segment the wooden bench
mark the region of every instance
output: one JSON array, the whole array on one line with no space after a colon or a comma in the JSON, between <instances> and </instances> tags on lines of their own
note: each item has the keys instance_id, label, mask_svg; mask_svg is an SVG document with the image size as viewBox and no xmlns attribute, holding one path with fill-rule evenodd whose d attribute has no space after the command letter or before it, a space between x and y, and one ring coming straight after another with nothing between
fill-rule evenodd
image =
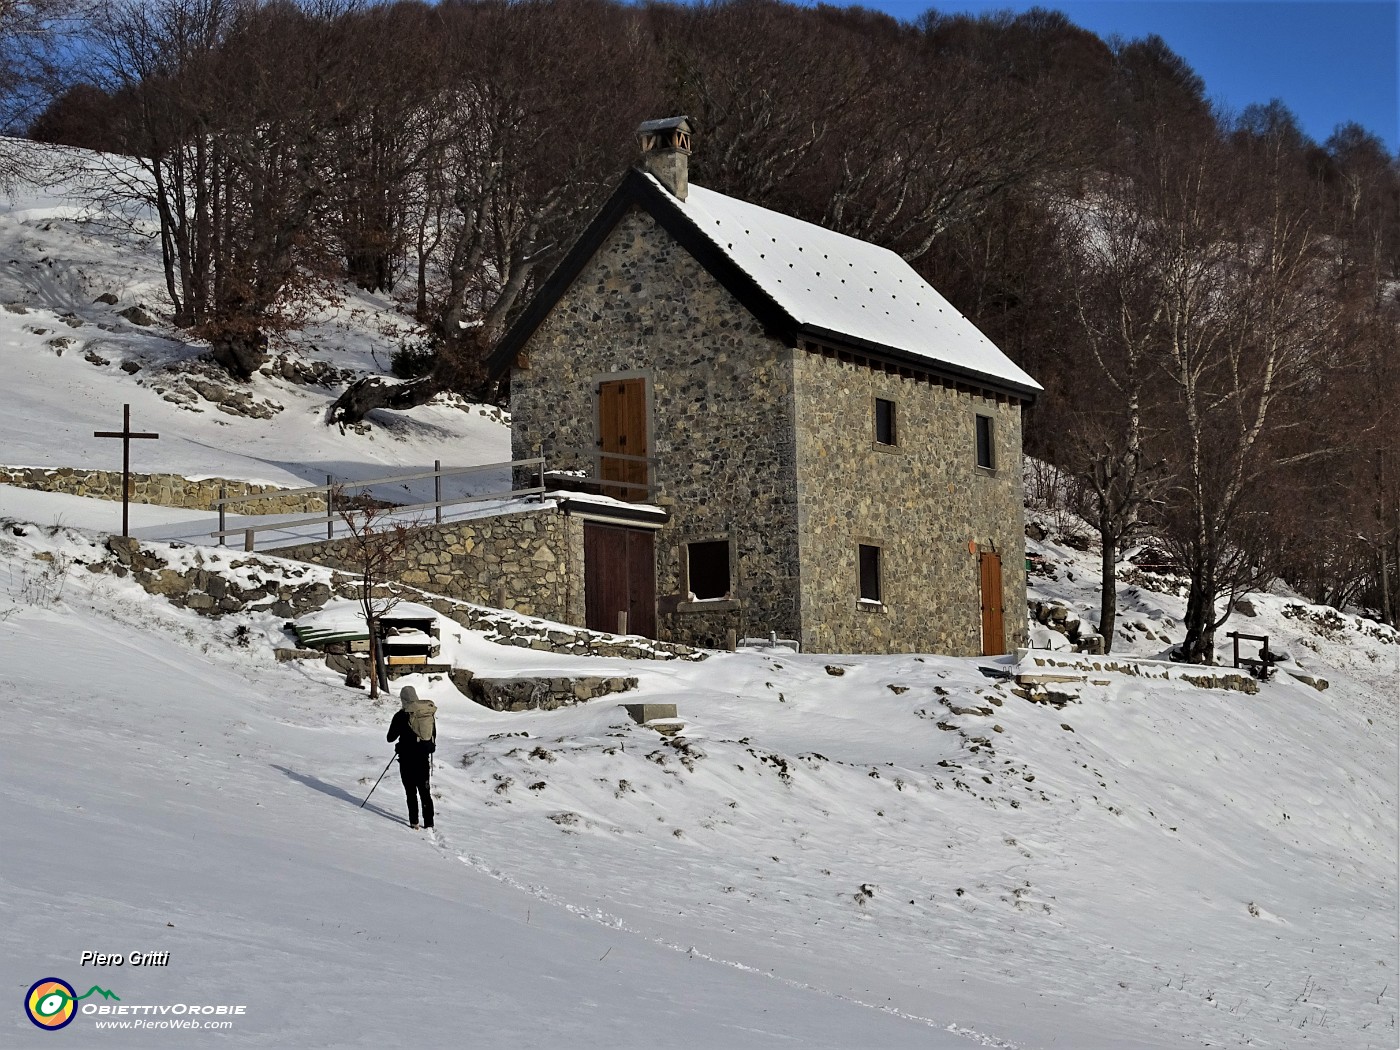
<instances>
[{"instance_id":1,"label":"wooden bench","mask_svg":"<svg viewBox=\"0 0 1400 1050\"><path fill-rule=\"evenodd\" d=\"M1268 680L1274 674L1274 667L1282 658L1271 652L1269 648L1269 637L1265 635L1258 635L1235 632L1227 632L1226 637L1233 639L1233 667L1238 668L1243 667L1260 680ZM1254 658L1242 657L1240 653L1240 641L1251 641L1260 643L1259 657Z\"/></svg>"}]
</instances>

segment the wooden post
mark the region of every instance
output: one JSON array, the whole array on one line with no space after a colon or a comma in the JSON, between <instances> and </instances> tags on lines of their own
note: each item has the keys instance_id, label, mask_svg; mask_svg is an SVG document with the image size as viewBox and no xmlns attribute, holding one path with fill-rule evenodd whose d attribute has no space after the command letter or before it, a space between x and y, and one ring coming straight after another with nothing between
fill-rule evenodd
<instances>
[{"instance_id":1,"label":"wooden post","mask_svg":"<svg viewBox=\"0 0 1400 1050\"><path fill-rule=\"evenodd\" d=\"M728 628L726 639L728 652L737 652L737 631L733 628Z\"/></svg>"},{"instance_id":2,"label":"wooden post","mask_svg":"<svg viewBox=\"0 0 1400 1050\"><path fill-rule=\"evenodd\" d=\"M333 475L326 475L327 495L327 540L333 539L335 509L333 487L334 484Z\"/></svg>"},{"instance_id":3,"label":"wooden post","mask_svg":"<svg viewBox=\"0 0 1400 1050\"><path fill-rule=\"evenodd\" d=\"M625 609L618 612L617 627L617 634L625 636L628 632L628 613Z\"/></svg>"},{"instance_id":4,"label":"wooden post","mask_svg":"<svg viewBox=\"0 0 1400 1050\"><path fill-rule=\"evenodd\" d=\"M245 537L244 548L245 552L250 552L254 551L254 529L248 527L244 532Z\"/></svg>"},{"instance_id":5,"label":"wooden post","mask_svg":"<svg viewBox=\"0 0 1400 1050\"><path fill-rule=\"evenodd\" d=\"M221 534L226 528L226 505L222 502L226 497L226 485L221 483L219 489L218 528ZM219 541L220 546L226 546L226 537L220 534Z\"/></svg>"},{"instance_id":6,"label":"wooden post","mask_svg":"<svg viewBox=\"0 0 1400 1050\"><path fill-rule=\"evenodd\" d=\"M435 511L435 522L440 525L442 521L442 509L441 504L442 500L441 487L441 460L434 460L434 497L436 505L434 509Z\"/></svg>"}]
</instances>

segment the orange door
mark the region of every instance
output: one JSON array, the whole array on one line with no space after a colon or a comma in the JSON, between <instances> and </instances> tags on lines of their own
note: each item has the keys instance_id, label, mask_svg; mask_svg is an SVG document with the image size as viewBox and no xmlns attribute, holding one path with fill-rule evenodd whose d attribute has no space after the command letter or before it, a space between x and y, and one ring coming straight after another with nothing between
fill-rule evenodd
<instances>
[{"instance_id":1,"label":"orange door","mask_svg":"<svg viewBox=\"0 0 1400 1050\"><path fill-rule=\"evenodd\" d=\"M982 552L980 556L980 583L982 626L982 646L984 655L999 655L1006 652L1005 641L1001 559L997 552Z\"/></svg>"},{"instance_id":2,"label":"orange door","mask_svg":"<svg viewBox=\"0 0 1400 1050\"><path fill-rule=\"evenodd\" d=\"M646 410L645 380L641 378L604 382L599 388L599 437L600 459L599 476L602 481L623 483L609 486L605 484L602 490L605 495L629 501L642 501L648 498L648 480Z\"/></svg>"}]
</instances>

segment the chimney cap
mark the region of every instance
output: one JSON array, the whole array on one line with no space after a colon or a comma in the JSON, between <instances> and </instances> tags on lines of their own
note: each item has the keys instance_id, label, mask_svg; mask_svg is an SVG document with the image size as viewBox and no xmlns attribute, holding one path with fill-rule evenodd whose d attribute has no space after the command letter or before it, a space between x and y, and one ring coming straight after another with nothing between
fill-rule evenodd
<instances>
[{"instance_id":1,"label":"chimney cap","mask_svg":"<svg viewBox=\"0 0 1400 1050\"><path fill-rule=\"evenodd\" d=\"M691 129L689 125L687 116L675 116L666 118L655 119L642 122L637 129L638 135L650 134L660 131L677 129L689 133Z\"/></svg>"}]
</instances>

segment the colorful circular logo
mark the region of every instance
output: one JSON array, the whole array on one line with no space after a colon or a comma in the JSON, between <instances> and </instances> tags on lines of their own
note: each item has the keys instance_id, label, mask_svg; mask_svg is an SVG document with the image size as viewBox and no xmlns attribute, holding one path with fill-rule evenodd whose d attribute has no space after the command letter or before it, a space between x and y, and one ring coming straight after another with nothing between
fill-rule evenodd
<instances>
[{"instance_id":1,"label":"colorful circular logo","mask_svg":"<svg viewBox=\"0 0 1400 1050\"><path fill-rule=\"evenodd\" d=\"M31 986L25 997L26 1016L38 1027L48 1030L56 1030L64 1027L72 1021L76 1012L76 994L74 988L64 980L50 977L36 982Z\"/></svg>"}]
</instances>

